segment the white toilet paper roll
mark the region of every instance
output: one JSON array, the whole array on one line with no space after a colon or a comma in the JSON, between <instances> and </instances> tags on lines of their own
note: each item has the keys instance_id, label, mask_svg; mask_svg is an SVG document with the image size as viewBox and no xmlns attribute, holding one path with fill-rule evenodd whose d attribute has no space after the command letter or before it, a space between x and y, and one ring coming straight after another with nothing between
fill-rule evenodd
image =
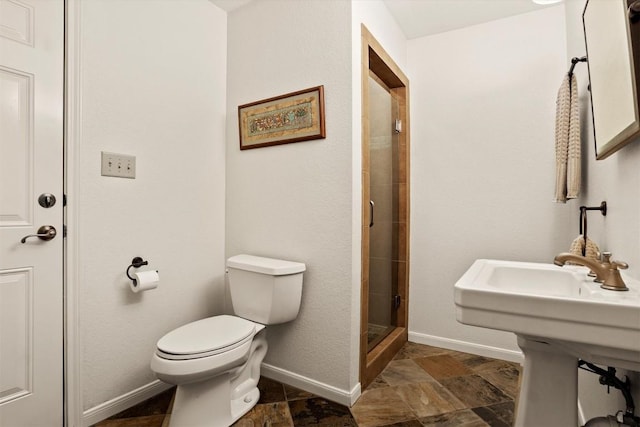
<instances>
[{"instance_id":1,"label":"white toilet paper roll","mask_svg":"<svg viewBox=\"0 0 640 427\"><path fill-rule=\"evenodd\" d=\"M133 276L135 280L131 281L130 284L131 290L136 293L153 289L157 288L159 284L159 275L158 271L154 270L150 270L148 271L143 271L134 273Z\"/></svg>"}]
</instances>

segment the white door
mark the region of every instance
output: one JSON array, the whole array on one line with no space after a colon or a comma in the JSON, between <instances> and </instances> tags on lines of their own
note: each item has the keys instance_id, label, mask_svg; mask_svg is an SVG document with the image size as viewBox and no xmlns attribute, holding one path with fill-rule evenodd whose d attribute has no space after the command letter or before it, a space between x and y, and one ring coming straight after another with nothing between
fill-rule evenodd
<instances>
[{"instance_id":1,"label":"white door","mask_svg":"<svg viewBox=\"0 0 640 427\"><path fill-rule=\"evenodd\" d=\"M63 358L63 113L63 29L64 7L63 0L0 0L0 427L40 426L45 427L63 426ZM20 242L25 236L37 234L41 226L53 226L58 235L47 241L34 236ZM50 208L51 197L39 204L41 194L51 194L58 200Z\"/></svg>"}]
</instances>

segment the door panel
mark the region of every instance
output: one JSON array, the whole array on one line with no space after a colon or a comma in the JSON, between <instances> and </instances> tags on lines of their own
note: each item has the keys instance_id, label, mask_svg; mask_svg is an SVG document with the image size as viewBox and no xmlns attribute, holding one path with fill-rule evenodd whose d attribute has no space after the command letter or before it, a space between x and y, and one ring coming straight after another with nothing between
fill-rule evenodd
<instances>
[{"instance_id":1,"label":"door panel","mask_svg":"<svg viewBox=\"0 0 640 427\"><path fill-rule=\"evenodd\" d=\"M24 269L5 270L0 273L0 343L0 358L2 370L0 377L0 405L33 392L32 385L33 358L32 337L31 331L33 326L32 319L33 293L32 268L22 268Z\"/></svg>"},{"instance_id":2,"label":"door panel","mask_svg":"<svg viewBox=\"0 0 640 427\"><path fill-rule=\"evenodd\" d=\"M61 426L63 422L62 379L63 321L63 193L63 31L64 5L62 0L0 0L0 426ZM54 239L47 241L34 237L21 241L25 236L36 234L41 225L52 225L59 233ZM41 193L52 193L59 202L49 208L41 207L37 201Z\"/></svg>"},{"instance_id":3,"label":"door panel","mask_svg":"<svg viewBox=\"0 0 640 427\"><path fill-rule=\"evenodd\" d=\"M31 5L18 1L0 1L0 36L25 44L29 46L33 46L33 31L34 9Z\"/></svg>"},{"instance_id":4,"label":"door panel","mask_svg":"<svg viewBox=\"0 0 640 427\"><path fill-rule=\"evenodd\" d=\"M0 98L2 103L0 113L0 147L3 159L0 173L0 193L0 227L23 226L32 225L33 221L32 199L33 177L31 161L31 154L33 150L33 142L31 136L33 132L33 122L30 110L33 104L33 76L0 66Z\"/></svg>"}]
</instances>

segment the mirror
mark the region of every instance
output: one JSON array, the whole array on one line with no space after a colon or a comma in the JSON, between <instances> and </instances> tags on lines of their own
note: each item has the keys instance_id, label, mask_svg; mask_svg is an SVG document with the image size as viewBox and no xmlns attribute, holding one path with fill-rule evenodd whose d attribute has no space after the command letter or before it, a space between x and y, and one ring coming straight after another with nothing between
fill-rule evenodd
<instances>
[{"instance_id":1,"label":"mirror","mask_svg":"<svg viewBox=\"0 0 640 427\"><path fill-rule=\"evenodd\" d=\"M606 158L621 148L640 134L640 122L638 114L638 89L640 85L638 79L640 72L637 68L640 64L640 0L587 0L583 14L583 22L587 55L596 156L598 160Z\"/></svg>"}]
</instances>

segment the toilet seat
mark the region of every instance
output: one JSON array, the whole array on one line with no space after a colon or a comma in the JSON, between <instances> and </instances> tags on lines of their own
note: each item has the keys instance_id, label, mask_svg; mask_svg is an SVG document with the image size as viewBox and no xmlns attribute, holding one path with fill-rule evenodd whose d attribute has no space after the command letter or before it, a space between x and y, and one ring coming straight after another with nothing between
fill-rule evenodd
<instances>
[{"instance_id":1,"label":"toilet seat","mask_svg":"<svg viewBox=\"0 0 640 427\"><path fill-rule=\"evenodd\" d=\"M171 360L189 360L207 357L230 351L252 340L256 332L256 323L238 317L226 315L220 315L196 321L178 328L166 334L158 341L156 353L160 358Z\"/></svg>"}]
</instances>

